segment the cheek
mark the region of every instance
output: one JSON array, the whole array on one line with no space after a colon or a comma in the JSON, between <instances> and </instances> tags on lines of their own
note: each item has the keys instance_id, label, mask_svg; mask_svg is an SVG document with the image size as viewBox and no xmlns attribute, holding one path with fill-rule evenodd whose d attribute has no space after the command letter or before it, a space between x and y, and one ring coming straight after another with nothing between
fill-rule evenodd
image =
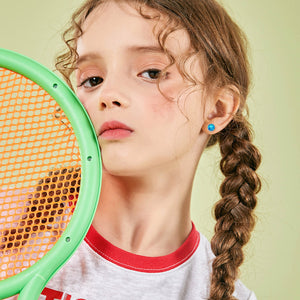
<instances>
[{"instance_id":1,"label":"cheek","mask_svg":"<svg viewBox=\"0 0 300 300\"><path fill-rule=\"evenodd\" d=\"M158 119L165 120L170 120L174 114L175 113L174 108L174 106L177 106L176 103L172 103L171 101L164 98L158 103L151 103L149 109L151 112L152 118L156 119L157 121Z\"/></svg>"},{"instance_id":2,"label":"cheek","mask_svg":"<svg viewBox=\"0 0 300 300\"><path fill-rule=\"evenodd\" d=\"M178 74L177 76L173 76L176 78L173 78L168 81L168 80L160 82L159 87L161 95L163 95L166 100L174 102L178 102L178 100L180 97L182 93L186 88L186 85L183 80Z\"/></svg>"},{"instance_id":3,"label":"cheek","mask_svg":"<svg viewBox=\"0 0 300 300\"><path fill-rule=\"evenodd\" d=\"M83 93L80 89L76 91L76 95L84 107L87 109L88 105L88 97L86 97L85 93Z\"/></svg>"},{"instance_id":4,"label":"cheek","mask_svg":"<svg viewBox=\"0 0 300 300\"><path fill-rule=\"evenodd\" d=\"M92 96L93 95L87 95L83 93L77 92L76 94L82 104L89 116L91 120L93 125L94 125L95 129L98 129L100 120L99 115L99 102L95 101Z\"/></svg>"},{"instance_id":5,"label":"cheek","mask_svg":"<svg viewBox=\"0 0 300 300\"><path fill-rule=\"evenodd\" d=\"M201 127L204 119L204 105L201 91L189 91L187 90L180 98L178 102L179 109L181 110L182 114L184 114L187 119L196 125Z\"/></svg>"},{"instance_id":6,"label":"cheek","mask_svg":"<svg viewBox=\"0 0 300 300\"><path fill-rule=\"evenodd\" d=\"M94 95L92 93L88 95L85 93L79 91L78 90L76 94L82 104L88 113L90 115L94 115L92 114L99 110L99 102L95 101L96 100Z\"/></svg>"},{"instance_id":7,"label":"cheek","mask_svg":"<svg viewBox=\"0 0 300 300\"><path fill-rule=\"evenodd\" d=\"M149 104L149 108L152 113L159 118L162 118L170 120L180 118L181 112L182 110L180 106L180 94L183 89L182 82L176 81L177 85L173 83L166 83L162 82L159 86L159 90L157 89L156 93L150 97L147 102Z\"/></svg>"},{"instance_id":8,"label":"cheek","mask_svg":"<svg viewBox=\"0 0 300 300\"><path fill-rule=\"evenodd\" d=\"M139 99L139 101L135 101L135 106L140 115L144 121L148 120L150 122L155 126L155 124L158 124L170 118L174 109L173 107L178 105L175 102L175 101L167 99L158 89L152 87L148 92L144 90L139 90L136 94L132 96L135 99Z\"/></svg>"},{"instance_id":9,"label":"cheek","mask_svg":"<svg viewBox=\"0 0 300 300\"><path fill-rule=\"evenodd\" d=\"M201 129L203 121L203 110L200 95L193 93L188 94L184 93L181 94L178 99L167 99L159 93L153 97L145 100L149 104L144 107L145 111L144 116L152 123L151 124L159 130L160 127L164 128L168 128L168 130L174 130L174 132L183 130L183 128L197 131Z\"/></svg>"}]
</instances>

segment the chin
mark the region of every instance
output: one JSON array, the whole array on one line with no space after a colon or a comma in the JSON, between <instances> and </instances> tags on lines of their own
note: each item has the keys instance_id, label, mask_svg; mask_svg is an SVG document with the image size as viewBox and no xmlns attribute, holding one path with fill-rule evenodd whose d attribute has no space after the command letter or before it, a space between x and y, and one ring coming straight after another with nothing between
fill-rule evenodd
<instances>
[{"instance_id":1,"label":"chin","mask_svg":"<svg viewBox=\"0 0 300 300\"><path fill-rule=\"evenodd\" d=\"M130 164L128 160L126 161L121 160L116 158L113 160L108 160L104 158L102 161L103 170L107 173L113 176L121 176L119 177L126 176L133 176L135 172L134 173L133 166L136 164L132 163Z\"/></svg>"},{"instance_id":2,"label":"chin","mask_svg":"<svg viewBox=\"0 0 300 300\"><path fill-rule=\"evenodd\" d=\"M138 169L140 169L139 163L137 162L136 155L132 155L129 151L125 151L128 149L116 149L112 147L108 148L110 149L106 148L101 150L102 162L103 167L106 172L112 175L117 176L130 176L134 174L137 170Z\"/></svg>"},{"instance_id":3,"label":"chin","mask_svg":"<svg viewBox=\"0 0 300 300\"><path fill-rule=\"evenodd\" d=\"M129 160L123 161L115 159L114 161L105 161L105 160L102 162L104 171L109 174L113 176L124 177L135 177L135 178L139 177L143 177L147 174L149 173L150 166L148 165L142 164L138 164L135 160L130 162Z\"/></svg>"},{"instance_id":4,"label":"chin","mask_svg":"<svg viewBox=\"0 0 300 300\"><path fill-rule=\"evenodd\" d=\"M108 166L108 167L103 164L103 168L106 173L113 176L123 177L130 176L130 172L129 171L125 169L121 169L120 167L116 167Z\"/></svg>"}]
</instances>

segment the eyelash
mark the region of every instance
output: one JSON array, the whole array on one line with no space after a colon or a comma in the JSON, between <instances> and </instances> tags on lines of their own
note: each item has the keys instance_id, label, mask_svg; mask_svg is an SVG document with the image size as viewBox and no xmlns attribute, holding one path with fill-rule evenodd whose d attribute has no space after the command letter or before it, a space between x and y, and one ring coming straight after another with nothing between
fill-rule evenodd
<instances>
[{"instance_id":1,"label":"eyelash","mask_svg":"<svg viewBox=\"0 0 300 300\"><path fill-rule=\"evenodd\" d=\"M146 78L152 81L154 81L158 80L161 75L162 71L158 69L154 69L154 68L152 69L145 70L137 75L139 75L139 76L143 77L142 74L147 73L148 73L149 76ZM153 73L151 74L155 73L155 78L152 78L150 74Z\"/></svg>"},{"instance_id":2,"label":"eyelash","mask_svg":"<svg viewBox=\"0 0 300 300\"><path fill-rule=\"evenodd\" d=\"M145 70L138 74L138 76L142 77L150 81L154 82L160 78L162 74L162 70L153 68L154 69L151 69ZM103 78L102 78L98 76L92 76L87 78L80 83L78 87L93 88L99 85L104 81ZM149 76L145 77L141 75L145 73L148 73ZM165 73L164 76L165 79L167 77L169 73ZM153 75L156 77L154 78L150 77ZM88 84L89 86L86 85Z\"/></svg>"},{"instance_id":3,"label":"eyelash","mask_svg":"<svg viewBox=\"0 0 300 300\"><path fill-rule=\"evenodd\" d=\"M83 86L87 88L92 88L102 83L103 82L103 78L102 78L98 76L92 76L90 77L89 77L82 81L78 87L82 87ZM90 85L91 86L85 86L88 82ZM97 82L92 83L93 80Z\"/></svg>"}]
</instances>

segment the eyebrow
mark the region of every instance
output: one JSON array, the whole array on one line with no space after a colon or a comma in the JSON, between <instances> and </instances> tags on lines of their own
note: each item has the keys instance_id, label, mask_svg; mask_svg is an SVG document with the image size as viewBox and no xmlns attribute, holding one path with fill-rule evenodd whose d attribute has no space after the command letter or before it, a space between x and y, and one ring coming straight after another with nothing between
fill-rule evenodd
<instances>
[{"instance_id":1,"label":"eyebrow","mask_svg":"<svg viewBox=\"0 0 300 300\"><path fill-rule=\"evenodd\" d=\"M159 46L132 46L127 49L131 52L140 52L147 53L145 52L156 53L165 53L163 49Z\"/></svg>"},{"instance_id":2,"label":"eyebrow","mask_svg":"<svg viewBox=\"0 0 300 300\"><path fill-rule=\"evenodd\" d=\"M152 53L165 54L165 52L162 47L156 46L131 46L125 49L129 52L146 53ZM79 57L76 63L77 66L81 64L86 61L93 60L101 60L102 58L103 57L99 54L95 52L91 52L83 55Z\"/></svg>"},{"instance_id":3,"label":"eyebrow","mask_svg":"<svg viewBox=\"0 0 300 300\"><path fill-rule=\"evenodd\" d=\"M93 60L100 60L101 58L101 56L99 54L95 53L90 53L83 55L78 58L76 62L76 64L77 66L81 64L86 61Z\"/></svg>"}]
</instances>

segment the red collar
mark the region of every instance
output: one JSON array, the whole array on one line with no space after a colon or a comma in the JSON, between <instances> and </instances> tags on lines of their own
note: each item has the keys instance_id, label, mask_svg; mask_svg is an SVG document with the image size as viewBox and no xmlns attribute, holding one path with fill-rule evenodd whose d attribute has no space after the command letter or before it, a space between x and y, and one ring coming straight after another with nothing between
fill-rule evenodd
<instances>
[{"instance_id":1,"label":"red collar","mask_svg":"<svg viewBox=\"0 0 300 300\"><path fill-rule=\"evenodd\" d=\"M189 259L198 247L200 240L200 236L193 223L192 225L192 229L189 235L182 245L175 251L165 256L152 257L137 255L123 250L113 245L105 239L91 226L85 238L86 243L98 254L107 260L121 267L136 271L151 273L161 272L170 270L182 264Z\"/></svg>"}]
</instances>

